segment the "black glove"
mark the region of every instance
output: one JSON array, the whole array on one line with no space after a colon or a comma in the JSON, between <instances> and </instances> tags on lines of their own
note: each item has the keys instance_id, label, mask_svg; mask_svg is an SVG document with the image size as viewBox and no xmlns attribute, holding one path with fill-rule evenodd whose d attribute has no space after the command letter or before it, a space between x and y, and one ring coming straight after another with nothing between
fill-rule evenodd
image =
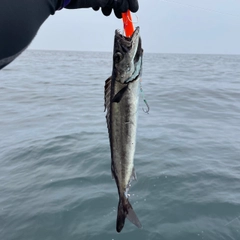
<instances>
[{"instance_id":1,"label":"black glove","mask_svg":"<svg viewBox=\"0 0 240 240\"><path fill-rule=\"evenodd\" d=\"M117 18L122 18L121 14L126 11L129 10L132 12L137 12L139 7L138 2L138 0L71 0L70 3L64 8L70 9L83 8L87 8L92 7L95 11L99 10L99 8L101 8L103 13L105 16L109 16L111 13L113 8L115 14Z\"/></svg>"}]
</instances>

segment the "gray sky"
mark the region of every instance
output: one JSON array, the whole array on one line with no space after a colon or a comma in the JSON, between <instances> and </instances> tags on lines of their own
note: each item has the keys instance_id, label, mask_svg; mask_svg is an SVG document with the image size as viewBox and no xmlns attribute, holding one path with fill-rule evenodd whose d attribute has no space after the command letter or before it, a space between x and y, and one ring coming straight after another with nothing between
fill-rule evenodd
<instances>
[{"instance_id":1,"label":"gray sky","mask_svg":"<svg viewBox=\"0 0 240 240\"><path fill-rule=\"evenodd\" d=\"M145 52L167 53L212 53L235 54L240 54L240 0L152 0L139 0L140 8L138 12L132 15L136 26L140 26L143 45ZM29 48L34 49L68 50L87 51L112 51L113 45L114 30L118 29L122 30L122 21L115 18L113 14L109 17L105 17L100 11L96 12L91 9L78 9L76 10L63 10L56 12L55 16L50 16L42 26Z\"/></svg>"}]
</instances>

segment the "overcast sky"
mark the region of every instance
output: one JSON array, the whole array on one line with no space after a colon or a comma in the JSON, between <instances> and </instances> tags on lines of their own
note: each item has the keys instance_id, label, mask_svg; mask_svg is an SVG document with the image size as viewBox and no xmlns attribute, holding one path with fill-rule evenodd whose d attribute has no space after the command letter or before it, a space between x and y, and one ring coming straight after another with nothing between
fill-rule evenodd
<instances>
[{"instance_id":1,"label":"overcast sky","mask_svg":"<svg viewBox=\"0 0 240 240\"><path fill-rule=\"evenodd\" d=\"M145 52L167 53L212 53L235 54L240 54L240 0L156 0L139 0L140 8L138 12L132 15L135 22L134 26L140 26L143 45ZM103 16L101 11L96 12L91 9L78 9L76 10L63 10L56 12L55 16L50 16L42 26L29 48L34 49L68 50L87 51L112 51L113 45L114 29L122 29L122 21L113 16L107 17Z\"/></svg>"}]
</instances>

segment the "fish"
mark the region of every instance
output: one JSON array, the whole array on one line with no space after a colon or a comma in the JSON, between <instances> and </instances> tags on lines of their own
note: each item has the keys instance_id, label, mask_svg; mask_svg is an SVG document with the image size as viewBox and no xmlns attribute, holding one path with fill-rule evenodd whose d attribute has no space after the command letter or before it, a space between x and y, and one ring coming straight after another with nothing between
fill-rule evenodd
<instances>
[{"instance_id":1,"label":"fish","mask_svg":"<svg viewBox=\"0 0 240 240\"><path fill-rule=\"evenodd\" d=\"M137 120L140 84L142 69L142 60L143 52L139 26L138 28L137 26L131 37L126 37L117 30L115 32L113 55L113 61L112 76L105 81L105 110L107 110L106 119L109 137L111 154L111 169L112 175L115 180L117 186L119 197L116 225L116 231L120 233L124 226L126 218L139 228L143 228L129 201L129 196L128 192L130 187L131 181L137 177L134 168L134 158L136 143Z\"/></svg>"}]
</instances>

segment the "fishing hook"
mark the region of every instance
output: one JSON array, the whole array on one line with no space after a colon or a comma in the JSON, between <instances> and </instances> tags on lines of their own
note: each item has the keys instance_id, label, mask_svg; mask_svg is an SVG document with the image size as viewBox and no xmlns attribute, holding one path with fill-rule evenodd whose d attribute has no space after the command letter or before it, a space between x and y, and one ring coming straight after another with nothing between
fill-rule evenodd
<instances>
[{"instance_id":1,"label":"fishing hook","mask_svg":"<svg viewBox=\"0 0 240 240\"><path fill-rule=\"evenodd\" d=\"M142 109L144 112L148 114L150 110L150 108L145 98L141 84L141 79L140 82L140 91L144 102L147 107L147 109L146 111L143 107Z\"/></svg>"},{"instance_id":2,"label":"fishing hook","mask_svg":"<svg viewBox=\"0 0 240 240\"><path fill-rule=\"evenodd\" d=\"M145 98L144 101L145 105L146 103L147 109L146 111L143 107L142 109L145 113L149 114L150 108Z\"/></svg>"}]
</instances>

